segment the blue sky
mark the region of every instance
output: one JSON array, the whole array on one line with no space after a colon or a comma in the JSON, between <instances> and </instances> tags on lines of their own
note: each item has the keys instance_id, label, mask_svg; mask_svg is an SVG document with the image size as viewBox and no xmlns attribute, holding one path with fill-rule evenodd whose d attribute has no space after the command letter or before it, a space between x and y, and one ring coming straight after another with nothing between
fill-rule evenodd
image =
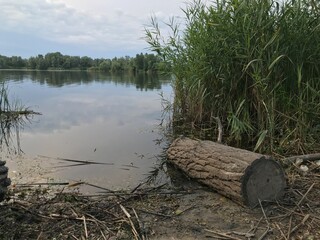
<instances>
[{"instance_id":1,"label":"blue sky","mask_svg":"<svg viewBox=\"0 0 320 240\"><path fill-rule=\"evenodd\" d=\"M142 39L144 35L144 27L149 24L151 16L156 16L158 20L168 22L170 17L175 16L182 21L183 13L181 9L185 7L187 0L22 0L0 0L0 55L11 56L21 56L25 58L39 54L44 54L57 51L67 55L84 56L109 58L129 55L133 57L136 53L147 52L147 43Z\"/></svg>"}]
</instances>

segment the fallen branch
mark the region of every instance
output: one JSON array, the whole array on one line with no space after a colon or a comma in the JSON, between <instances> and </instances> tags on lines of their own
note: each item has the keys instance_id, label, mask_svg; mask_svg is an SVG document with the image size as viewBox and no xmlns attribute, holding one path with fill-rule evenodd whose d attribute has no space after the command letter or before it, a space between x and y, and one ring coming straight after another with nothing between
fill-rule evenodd
<instances>
[{"instance_id":1,"label":"fallen branch","mask_svg":"<svg viewBox=\"0 0 320 240\"><path fill-rule=\"evenodd\" d=\"M205 231L216 234L216 235L221 236L227 239L236 240L242 240L239 238L228 235L228 233L223 233L208 229L204 229Z\"/></svg>"},{"instance_id":2,"label":"fallen branch","mask_svg":"<svg viewBox=\"0 0 320 240\"><path fill-rule=\"evenodd\" d=\"M51 182L47 183L35 183L19 184L15 184L15 186L23 187L38 186L50 186L59 185L57 186L63 185L61 186L65 185L69 185L71 183L67 182Z\"/></svg>"},{"instance_id":3,"label":"fallen branch","mask_svg":"<svg viewBox=\"0 0 320 240\"><path fill-rule=\"evenodd\" d=\"M267 224L267 228L265 232L259 237L259 240L265 239L263 238L266 237L267 234L272 230L270 226L270 223L267 217L263 207L260 198L259 200L259 204L261 208L263 215Z\"/></svg>"},{"instance_id":4,"label":"fallen branch","mask_svg":"<svg viewBox=\"0 0 320 240\"><path fill-rule=\"evenodd\" d=\"M86 220L85 216L83 215L82 217L84 226L84 230L86 238L87 240L88 238L88 234Z\"/></svg>"},{"instance_id":5,"label":"fallen branch","mask_svg":"<svg viewBox=\"0 0 320 240\"><path fill-rule=\"evenodd\" d=\"M287 240L287 238L284 233L280 227L276 222L275 225L278 229L282 237L286 240Z\"/></svg>"},{"instance_id":6,"label":"fallen branch","mask_svg":"<svg viewBox=\"0 0 320 240\"><path fill-rule=\"evenodd\" d=\"M168 218L172 218L172 216L171 215L167 215L159 213L146 210L142 209L137 209L138 211L153 215L164 217Z\"/></svg>"},{"instance_id":7,"label":"fallen branch","mask_svg":"<svg viewBox=\"0 0 320 240\"><path fill-rule=\"evenodd\" d=\"M267 235L271 230L272 232L272 229L268 226L265 232L260 236L258 240L263 240Z\"/></svg>"},{"instance_id":8,"label":"fallen branch","mask_svg":"<svg viewBox=\"0 0 320 240\"><path fill-rule=\"evenodd\" d=\"M97 162L95 161L79 160L75 159L59 158L60 157L56 158L40 155L37 156L41 157L51 159L62 161L78 163L79 164L74 164L77 165L86 165L93 164L110 165L114 165L114 163ZM64 166L59 166L62 167ZM68 164L67 166L69 166Z\"/></svg>"},{"instance_id":9,"label":"fallen branch","mask_svg":"<svg viewBox=\"0 0 320 240\"><path fill-rule=\"evenodd\" d=\"M303 225L304 225L306 221L307 221L310 216L310 214L309 214L305 215L305 216L301 222L293 228L292 229L290 233L291 234L294 232Z\"/></svg>"},{"instance_id":10,"label":"fallen branch","mask_svg":"<svg viewBox=\"0 0 320 240\"><path fill-rule=\"evenodd\" d=\"M305 194L303 196L298 203L296 207L299 207L300 205L303 201L314 186L315 185L315 181L309 188Z\"/></svg>"},{"instance_id":11,"label":"fallen branch","mask_svg":"<svg viewBox=\"0 0 320 240\"><path fill-rule=\"evenodd\" d=\"M128 219L131 226L132 233L134 234L136 240L140 239L139 238L139 236L138 232L135 227L134 224L131 219L131 215L130 214L122 204L119 204L119 205L121 209L124 213Z\"/></svg>"},{"instance_id":12,"label":"fallen branch","mask_svg":"<svg viewBox=\"0 0 320 240\"><path fill-rule=\"evenodd\" d=\"M133 211L135 216L138 223L139 228L142 236L142 240L145 240L146 239L144 226L137 214L134 208L132 208Z\"/></svg>"},{"instance_id":13,"label":"fallen branch","mask_svg":"<svg viewBox=\"0 0 320 240\"><path fill-rule=\"evenodd\" d=\"M320 153L314 153L316 154L311 154L301 155L289 157L283 159L283 163L286 165L295 161L298 159L300 159L304 161L315 161L320 159Z\"/></svg>"}]
</instances>

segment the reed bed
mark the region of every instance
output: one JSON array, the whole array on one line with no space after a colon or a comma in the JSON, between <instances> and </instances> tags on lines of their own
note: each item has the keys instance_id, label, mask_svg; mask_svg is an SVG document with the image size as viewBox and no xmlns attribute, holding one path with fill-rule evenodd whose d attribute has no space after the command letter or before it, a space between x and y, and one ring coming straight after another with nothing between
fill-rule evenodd
<instances>
[{"instance_id":1,"label":"reed bed","mask_svg":"<svg viewBox=\"0 0 320 240\"><path fill-rule=\"evenodd\" d=\"M280 1L272 0L215 0L205 3L196 0L186 4L184 9L185 21L183 29L174 18L167 23L172 33L167 38L162 32L162 23L153 17L150 26L146 28L146 39L151 49L159 54L168 65L175 78L173 85L175 96L173 107L175 124L186 126L192 132L200 130L202 138L212 138L216 134L218 125L215 120L216 116L221 120L224 132L224 143L256 151L284 156L304 153L319 150L320 130L320 71L319 67L320 51L320 5L319 1L291 0Z\"/></svg>"}]
</instances>

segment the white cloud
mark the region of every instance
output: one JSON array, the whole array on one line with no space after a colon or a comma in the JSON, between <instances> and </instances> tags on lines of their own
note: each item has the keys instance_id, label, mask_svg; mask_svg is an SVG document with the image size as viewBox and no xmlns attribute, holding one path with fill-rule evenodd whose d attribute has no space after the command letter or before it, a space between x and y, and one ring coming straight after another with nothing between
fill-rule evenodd
<instances>
[{"instance_id":1,"label":"white cloud","mask_svg":"<svg viewBox=\"0 0 320 240\"><path fill-rule=\"evenodd\" d=\"M15 32L21 34L28 34L40 39L61 44L71 44L96 50L103 49L107 50L124 49L137 49L137 53L142 51L146 44L141 38L144 36L143 27L150 22L150 16L155 15L160 19L167 18L171 15L183 14L179 8L184 5L183 0L164 0L160 1L156 0L90 0L30 0L26 1L16 0L0 0L0 31Z\"/></svg>"}]
</instances>

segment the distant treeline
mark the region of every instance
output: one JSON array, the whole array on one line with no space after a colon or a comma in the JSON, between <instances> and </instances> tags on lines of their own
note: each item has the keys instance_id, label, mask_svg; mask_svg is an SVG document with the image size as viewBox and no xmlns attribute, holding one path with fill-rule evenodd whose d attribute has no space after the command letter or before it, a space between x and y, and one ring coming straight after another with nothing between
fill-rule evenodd
<instances>
[{"instance_id":1,"label":"distant treeline","mask_svg":"<svg viewBox=\"0 0 320 240\"><path fill-rule=\"evenodd\" d=\"M142 53L138 54L134 57L129 57L129 56L110 59L100 58L95 58L95 59L85 56L82 57L78 56L74 56L64 55L59 52L55 52L53 53L48 53L45 55L39 55L25 59L19 56L15 56L9 57L0 55L0 69L24 69L47 70L89 70L109 72L121 72L125 71L140 72L156 72L163 69L164 65L160 58L153 54Z\"/></svg>"}]
</instances>

